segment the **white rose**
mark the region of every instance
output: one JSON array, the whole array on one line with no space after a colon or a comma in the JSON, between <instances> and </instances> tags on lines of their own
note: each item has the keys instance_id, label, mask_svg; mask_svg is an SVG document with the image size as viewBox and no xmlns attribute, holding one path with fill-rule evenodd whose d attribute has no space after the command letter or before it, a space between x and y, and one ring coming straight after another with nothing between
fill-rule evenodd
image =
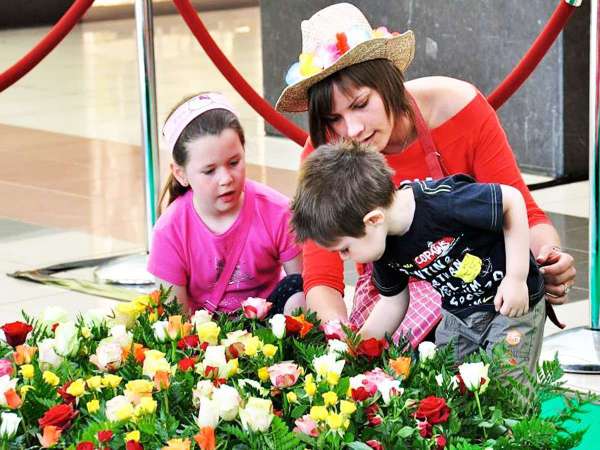
<instances>
[{"instance_id":1,"label":"white rose","mask_svg":"<svg viewBox=\"0 0 600 450\"><path fill-rule=\"evenodd\" d=\"M334 372L340 375L343 369L345 364L345 360L337 360L337 354L333 353L331 353L318 357L313 358L313 366L316 372L319 377L326 377L329 372Z\"/></svg>"},{"instance_id":2,"label":"white rose","mask_svg":"<svg viewBox=\"0 0 600 450\"><path fill-rule=\"evenodd\" d=\"M348 345L344 342L340 340L334 339L330 339L327 344L329 353L332 353L338 355L336 356L340 356L346 352L348 352Z\"/></svg>"},{"instance_id":3,"label":"white rose","mask_svg":"<svg viewBox=\"0 0 600 450\"><path fill-rule=\"evenodd\" d=\"M45 370L58 367L64 359L55 352L55 339L48 338L43 340L38 343L38 358L40 369Z\"/></svg>"},{"instance_id":4,"label":"white rose","mask_svg":"<svg viewBox=\"0 0 600 450\"><path fill-rule=\"evenodd\" d=\"M210 346L210 345L206 347L204 358L202 362L203 370L208 366L220 368L226 365L225 346Z\"/></svg>"},{"instance_id":5,"label":"white rose","mask_svg":"<svg viewBox=\"0 0 600 450\"><path fill-rule=\"evenodd\" d=\"M6 337L3 331L3 330L0 329L0 341L5 342L6 342Z\"/></svg>"},{"instance_id":6,"label":"white rose","mask_svg":"<svg viewBox=\"0 0 600 450\"><path fill-rule=\"evenodd\" d=\"M234 420L237 416L241 399L239 394L235 388L227 385L222 385L214 391L212 399L217 404L220 417L226 421Z\"/></svg>"},{"instance_id":7,"label":"white rose","mask_svg":"<svg viewBox=\"0 0 600 450\"><path fill-rule=\"evenodd\" d=\"M110 400L106 402L106 408L105 413L108 420L112 422L116 422L120 420L117 414L119 410L120 410L128 405L131 405L131 403L127 397L123 395L119 395L114 397Z\"/></svg>"},{"instance_id":8,"label":"white rose","mask_svg":"<svg viewBox=\"0 0 600 450\"><path fill-rule=\"evenodd\" d=\"M201 398L198 418L197 416L196 421L197 425L201 428L206 427L210 427L215 429L218 424L219 420L219 411L217 403L207 397Z\"/></svg>"},{"instance_id":9,"label":"white rose","mask_svg":"<svg viewBox=\"0 0 600 450\"><path fill-rule=\"evenodd\" d=\"M11 439L16 433L20 423L21 419L18 415L13 413L3 412L0 416L0 439Z\"/></svg>"},{"instance_id":10,"label":"white rose","mask_svg":"<svg viewBox=\"0 0 600 450\"><path fill-rule=\"evenodd\" d=\"M285 316L282 314L276 314L271 318L269 320L271 327L272 331L275 337L281 339L285 336L286 326Z\"/></svg>"},{"instance_id":11,"label":"white rose","mask_svg":"<svg viewBox=\"0 0 600 450\"><path fill-rule=\"evenodd\" d=\"M192 392L193 396L193 403L195 406L199 406L202 399L205 398L211 398L213 393L215 389L214 384L209 380L200 380L195 387Z\"/></svg>"},{"instance_id":12,"label":"white rose","mask_svg":"<svg viewBox=\"0 0 600 450\"><path fill-rule=\"evenodd\" d=\"M273 418L272 409L272 404L270 400L263 399L255 397L250 397L244 408L239 409L239 414L244 431L249 429L255 432L265 432L270 426Z\"/></svg>"},{"instance_id":13,"label":"white rose","mask_svg":"<svg viewBox=\"0 0 600 450\"><path fill-rule=\"evenodd\" d=\"M101 370L105 372L116 369L121 366L123 351L119 343L112 338L107 338L100 341L95 354L90 356L90 361L94 364Z\"/></svg>"},{"instance_id":14,"label":"white rose","mask_svg":"<svg viewBox=\"0 0 600 450\"><path fill-rule=\"evenodd\" d=\"M60 307L56 306L47 306L43 312L40 319L47 325L51 326L57 323L64 323L69 321L70 317L68 312L64 309Z\"/></svg>"},{"instance_id":15,"label":"white rose","mask_svg":"<svg viewBox=\"0 0 600 450\"><path fill-rule=\"evenodd\" d=\"M55 331L55 343L54 347L57 354L65 357L74 355L77 351L79 347L79 343L77 337L78 331L74 322L70 321L65 323L59 324Z\"/></svg>"},{"instance_id":16,"label":"white rose","mask_svg":"<svg viewBox=\"0 0 600 450\"><path fill-rule=\"evenodd\" d=\"M420 343L418 347L419 355L421 361L425 361L429 359L433 358L436 352L436 346L433 342L425 341Z\"/></svg>"},{"instance_id":17,"label":"white rose","mask_svg":"<svg viewBox=\"0 0 600 450\"><path fill-rule=\"evenodd\" d=\"M212 318L212 316L210 312L204 309L201 309L196 311L191 319L191 323L197 328L200 324L208 322L210 322Z\"/></svg>"},{"instance_id":18,"label":"white rose","mask_svg":"<svg viewBox=\"0 0 600 450\"><path fill-rule=\"evenodd\" d=\"M116 343L117 342L121 348L126 349L130 349L133 341L133 335L129 332L127 332L125 325L115 325L110 329L110 333Z\"/></svg>"},{"instance_id":19,"label":"white rose","mask_svg":"<svg viewBox=\"0 0 600 450\"><path fill-rule=\"evenodd\" d=\"M441 374L439 374L435 376L435 379L438 386L442 386L443 384L443 375Z\"/></svg>"},{"instance_id":20,"label":"white rose","mask_svg":"<svg viewBox=\"0 0 600 450\"><path fill-rule=\"evenodd\" d=\"M93 308L88 310L87 310L83 316L84 322L87 327L92 328L95 326L100 326L104 322L108 322L108 317L113 312L108 308Z\"/></svg>"},{"instance_id":21,"label":"white rose","mask_svg":"<svg viewBox=\"0 0 600 450\"><path fill-rule=\"evenodd\" d=\"M168 321L158 321L153 324L152 325L152 330L153 328L155 338L160 342L165 342L167 338L167 334L166 330L168 326Z\"/></svg>"},{"instance_id":22,"label":"white rose","mask_svg":"<svg viewBox=\"0 0 600 450\"><path fill-rule=\"evenodd\" d=\"M4 375L0 377L0 406L7 407L7 401L5 396L5 392L11 389L15 390L16 388L17 379L15 378L11 380L9 375Z\"/></svg>"},{"instance_id":23,"label":"white rose","mask_svg":"<svg viewBox=\"0 0 600 450\"><path fill-rule=\"evenodd\" d=\"M484 392L487 387L489 379L488 374L489 365L486 365L482 362L478 362L474 363L464 363L458 367L460 375L466 387L469 391L473 391Z\"/></svg>"},{"instance_id":24,"label":"white rose","mask_svg":"<svg viewBox=\"0 0 600 450\"><path fill-rule=\"evenodd\" d=\"M377 384L377 388L381 394L383 400L385 405L388 405L391 397L392 396L402 395L404 391L400 386L400 380L391 380L386 378L382 380Z\"/></svg>"}]
</instances>

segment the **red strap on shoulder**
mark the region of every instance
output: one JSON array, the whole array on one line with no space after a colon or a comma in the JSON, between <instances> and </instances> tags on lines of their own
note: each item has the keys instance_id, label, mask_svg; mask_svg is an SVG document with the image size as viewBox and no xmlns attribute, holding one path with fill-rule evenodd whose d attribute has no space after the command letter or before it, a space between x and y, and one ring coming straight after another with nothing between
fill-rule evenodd
<instances>
[{"instance_id":1,"label":"red strap on shoulder","mask_svg":"<svg viewBox=\"0 0 600 450\"><path fill-rule=\"evenodd\" d=\"M409 101L413 114L415 128L424 153L425 153L425 160L431 176L436 179L443 178L447 173L442 166L440 159L440 155L437 151L429 129L414 98L406 91L404 91Z\"/></svg>"}]
</instances>

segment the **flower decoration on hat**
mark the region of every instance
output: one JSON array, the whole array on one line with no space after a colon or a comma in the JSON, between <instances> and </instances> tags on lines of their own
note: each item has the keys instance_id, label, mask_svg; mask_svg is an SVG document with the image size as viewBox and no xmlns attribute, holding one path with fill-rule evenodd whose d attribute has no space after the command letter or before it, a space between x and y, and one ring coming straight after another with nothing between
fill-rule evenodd
<instances>
[{"instance_id":1,"label":"flower decoration on hat","mask_svg":"<svg viewBox=\"0 0 600 450\"><path fill-rule=\"evenodd\" d=\"M325 42L319 44L314 51L300 53L298 62L294 63L288 70L285 79L287 85L292 85L302 80L312 76L331 66L343 55L360 44L371 39L385 38L387 39L399 35L399 32L391 32L384 26L379 27L370 31L361 26L354 26L346 31L335 33L335 41Z\"/></svg>"}]
</instances>

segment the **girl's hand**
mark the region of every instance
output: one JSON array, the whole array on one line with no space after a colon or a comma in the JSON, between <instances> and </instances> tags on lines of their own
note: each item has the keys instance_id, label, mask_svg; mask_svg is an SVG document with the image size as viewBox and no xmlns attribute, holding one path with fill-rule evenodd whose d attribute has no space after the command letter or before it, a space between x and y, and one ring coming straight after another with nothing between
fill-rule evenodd
<instances>
[{"instance_id":1,"label":"girl's hand","mask_svg":"<svg viewBox=\"0 0 600 450\"><path fill-rule=\"evenodd\" d=\"M546 299L552 304L562 304L566 301L568 292L573 285L576 273L573 257L569 254L562 251L559 247L548 244L542 246L536 260L540 266L540 271L543 275L545 284Z\"/></svg>"},{"instance_id":2,"label":"girl's hand","mask_svg":"<svg viewBox=\"0 0 600 450\"><path fill-rule=\"evenodd\" d=\"M526 281L520 278L508 275L504 277L498 288L496 295L494 299L495 310L508 317L518 317L523 315L529 311L529 302L528 289Z\"/></svg>"}]
</instances>

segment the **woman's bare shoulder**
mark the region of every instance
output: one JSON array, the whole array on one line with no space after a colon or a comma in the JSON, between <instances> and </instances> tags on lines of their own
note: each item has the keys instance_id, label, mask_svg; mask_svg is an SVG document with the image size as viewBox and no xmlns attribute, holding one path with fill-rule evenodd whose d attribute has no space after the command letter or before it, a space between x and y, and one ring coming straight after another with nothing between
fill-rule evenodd
<instances>
[{"instance_id":1,"label":"woman's bare shoulder","mask_svg":"<svg viewBox=\"0 0 600 450\"><path fill-rule=\"evenodd\" d=\"M430 128L435 128L448 120L465 107L477 94L477 89L471 84L467 82L453 78L437 76L414 79L406 82L405 87L413 96L427 123Z\"/></svg>"}]
</instances>

